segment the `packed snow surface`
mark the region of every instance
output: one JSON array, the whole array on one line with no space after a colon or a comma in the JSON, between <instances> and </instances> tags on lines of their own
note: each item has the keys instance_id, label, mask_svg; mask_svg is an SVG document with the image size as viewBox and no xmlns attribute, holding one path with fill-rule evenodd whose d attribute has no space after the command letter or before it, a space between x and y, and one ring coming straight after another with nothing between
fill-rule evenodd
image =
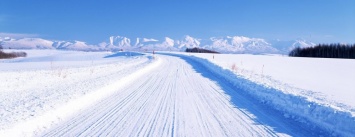
<instances>
[{"instance_id":1,"label":"packed snow surface","mask_svg":"<svg viewBox=\"0 0 355 137\"><path fill-rule=\"evenodd\" d=\"M354 108L351 101L341 97L333 98L328 96L338 91L318 91L323 85L312 85L317 88L303 86L294 76L310 73L303 71L297 71L288 75L287 71L305 69L313 69L314 65L323 65L309 63L306 68L295 65L285 70L287 63L292 63L293 58L278 56L264 56L240 55L165 53L156 54L129 52L88 52L45 50L27 50L28 57L5 60L0 60L0 97L2 101L0 105L0 136L350 136L354 135ZM307 59L299 58L299 63L308 62ZM322 71L314 71L315 75L322 76ZM355 95L344 91L343 95ZM281 70L276 67L267 67L271 65L279 66ZM333 61L323 60L326 64ZM344 81L353 79L345 77ZM350 69L342 71L354 72ZM317 79L325 79L323 76Z\"/></svg>"}]
</instances>

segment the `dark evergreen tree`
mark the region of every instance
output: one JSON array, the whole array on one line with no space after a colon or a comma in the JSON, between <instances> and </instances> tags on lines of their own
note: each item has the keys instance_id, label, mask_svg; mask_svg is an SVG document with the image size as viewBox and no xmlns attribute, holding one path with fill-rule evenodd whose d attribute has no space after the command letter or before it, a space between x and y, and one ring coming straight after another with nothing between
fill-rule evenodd
<instances>
[{"instance_id":1,"label":"dark evergreen tree","mask_svg":"<svg viewBox=\"0 0 355 137\"><path fill-rule=\"evenodd\" d=\"M210 50L203 49L195 47L196 48L188 48L184 51L188 52L201 53L218 53L218 52Z\"/></svg>"},{"instance_id":2,"label":"dark evergreen tree","mask_svg":"<svg viewBox=\"0 0 355 137\"><path fill-rule=\"evenodd\" d=\"M330 58L348 58L355 59L355 44L351 45L350 44L348 45L338 43L336 44L332 43L334 44L319 44L313 47L307 47L303 48L297 47L290 52L289 55L289 56L298 57L311 57Z\"/></svg>"}]
</instances>

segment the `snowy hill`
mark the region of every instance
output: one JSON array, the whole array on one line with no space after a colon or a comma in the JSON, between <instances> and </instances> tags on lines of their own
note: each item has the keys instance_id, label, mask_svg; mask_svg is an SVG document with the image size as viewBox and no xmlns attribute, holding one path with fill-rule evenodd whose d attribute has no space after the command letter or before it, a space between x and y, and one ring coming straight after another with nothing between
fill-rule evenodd
<instances>
[{"instance_id":1,"label":"snowy hill","mask_svg":"<svg viewBox=\"0 0 355 137\"><path fill-rule=\"evenodd\" d=\"M0 37L0 41L5 49L9 48L16 49L54 49L69 50L92 51L104 51L109 50L116 51L123 50L146 51L156 50L165 51L183 51L187 48L194 48L194 47L217 51L223 53L237 53L260 54L288 54L289 51L296 47L303 47L314 46L314 43L303 40L286 41L274 40L268 41L264 39L260 38L252 38L240 36L212 37L208 39L203 39L195 38L187 35L179 39L174 39L167 37L161 40L153 38L136 38L132 39L127 37L121 36L111 36L105 41L95 45L91 45L81 41L55 41L47 40L39 38L30 38L14 39L9 37L1 38Z\"/></svg>"},{"instance_id":2,"label":"snowy hill","mask_svg":"<svg viewBox=\"0 0 355 137\"><path fill-rule=\"evenodd\" d=\"M2 44L3 48L8 49L8 48L17 49L53 49L52 44L53 46L53 41L51 41L39 38L28 38L18 39L18 40L8 37L3 38L5 39L0 39L0 41Z\"/></svg>"},{"instance_id":3,"label":"snowy hill","mask_svg":"<svg viewBox=\"0 0 355 137\"><path fill-rule=\"evenodd\" d=\"M89 45L84 42L80 41L53 41L47 40L40 38L29 38L15 39L7 37L5 38L0 38L0 41L4 49L56 49L71 50L90 51L96 50L100 50L98 46L94 45Z\"/></svg>"},{"instance_id":4,"label":"snowy hill","mask_svg":"<svg viewBox=\"0 0 355 137\"><path fill-rule=\"evenodd\" d=\"M56 48L57 49L74 50L87 51L100 50L99 47L93 45L89 45L84 42L80 41L75 41L71 42L65 41L55 41L54 43L53 41L52 47Z\"/></svg>"},{"instance_id":5,"label":"snowy hill","mask_svg":"<svg viewBox=\"0 0 355 137\"><path fill-rule=\"evenodd\" d=\"M305 40L301 40L301 39L299 40L289 41L285 41L275 40L271 41L273 47L277 49L280 53L284 54L288 54L291 50L297 47L308 47L315 46L316 44ZM286 45L288 46L285 46Z\"/></svg>"}]
</instances>

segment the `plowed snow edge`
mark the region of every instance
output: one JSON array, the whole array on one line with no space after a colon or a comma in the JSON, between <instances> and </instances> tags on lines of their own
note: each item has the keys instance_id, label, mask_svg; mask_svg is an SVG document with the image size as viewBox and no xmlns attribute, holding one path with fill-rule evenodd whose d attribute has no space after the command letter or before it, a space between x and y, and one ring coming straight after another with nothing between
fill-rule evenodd
<instances>
[{"instance_id":1,"label":"plowed snow edge","mask_svg":"<svg viewBox=\"0 0 355 137\"><path fill-rule=\"evenodd\" d=\"M332 136L353 136L355 133L355 118L348 112L338 111L333 108L307 100L305 97L288 94L276 89L270 87L266 87L258 84L246 79L239 77L229 70L224 69L221 67L208 61L208 60L192 56L177 54L163 53L161 54L175 56L182 58L186 60L192 60L199 63L211 72L214 73L222 79L226 80L232 84L238 89L248 94L252 97L266 105L271 107L276 110L281 112L283 115L285 117L305 124L311 128L314 127L314 128L318 127L323 129L327 132Z\"/></svg>"}]
</instances>

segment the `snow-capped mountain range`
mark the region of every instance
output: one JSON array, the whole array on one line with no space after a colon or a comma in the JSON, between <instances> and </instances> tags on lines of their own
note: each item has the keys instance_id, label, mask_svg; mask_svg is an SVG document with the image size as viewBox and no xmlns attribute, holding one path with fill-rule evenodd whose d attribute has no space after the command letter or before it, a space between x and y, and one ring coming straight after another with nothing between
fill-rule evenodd
<instances>
[{"instance_id":1,"label":"snow-capped mountain range","mask_svg":"<svg viewBox=\"0 0 355 137\"><path fill-rule=\"evenodd\" d=\"M0 38L1 45L5 49L52 49L71 50L94 51L105 51L109 50L116 51L123 50L146 51L156 50L163 51L183 51L187 48L192 48L197 47L217 51L223 53L237 53L260 54L287 54L291 50L296 47L305 47L314 46L315 44L311 42L303 40L286 41L274 40L268 41L264 39L258 38L252 38L240 36L212 37L208 39L200 39L196 38L186 35L181 39L175 40L166 36L163 40L159 40L151 38L139 38L131 39L126 37L120 36L111 36L105 41L95 45L88 44L82 41L55 41L47 40L40 38L29 38L15 39L8 37Z\"/></svg>"}]
</instances>

